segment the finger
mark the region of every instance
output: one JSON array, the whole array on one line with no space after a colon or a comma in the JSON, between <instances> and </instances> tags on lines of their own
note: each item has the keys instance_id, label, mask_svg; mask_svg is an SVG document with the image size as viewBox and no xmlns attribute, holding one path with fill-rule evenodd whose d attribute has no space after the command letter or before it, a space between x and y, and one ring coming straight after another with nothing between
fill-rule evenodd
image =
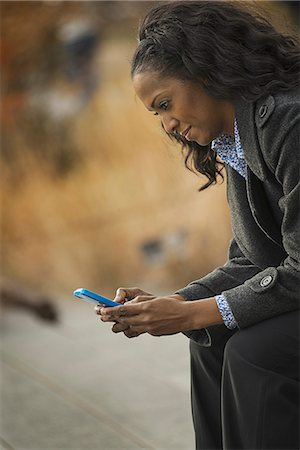
<instances>
[{"instance_id":1,"label":"finger","mask_svg":"<svg viewBox=\"0 0 300 450\"><path fill-rule=\"evenodd\" d=\"M118 321L126 323L125 319L134 315L138 314L140 312L133 307L138 305L132 305L129 303L124 306L112 307L101 308L100 312L101 316L101 320L105 322L114 321Z\"/></svg>"},{"instance_id":2,"label":"finger","mask_svg":"<svg viewBox=\"0 0 300 450\"><path fill-rule=\"evenodd\" d=\"M139 295L134 298L134 299L130 301L130 304L134 304L139 303L146 301L152 300L152 299L156 298L156 297L150 294L142 294L144 295Z\"/></svg>"},{"instance_id":3,"label":"finger","mask_svg":"<svg viewBox=\"0 0 300 450\"><path fill-rule=\"evenodd\" d=\"M147 295L145 296L152 295L137 287L127 288L121 287L117 289L115 298L114 300L118 302L123 303L126 301L129 301L140 295Z\"/></svg>"},{"instance_id":4,"label":"finger","mask_svg":"<svg viewBox=\"0 0 300 450\"><path fill-rule=\"evenodd\" d=\"M136 297L139 293L143 293L142 292L139 288L134 287L132 288L127 288L121 287L117 289L115 298L114 300L118 302L124 303L125 301L129 301Z\"/></svg>"},{"instance_id":5,"label":"finger","mask_svg":"<svg viewBox=\"0 0 300 450\"><path fill-rule=\"evenodd\" d=\"M144 332L148 332L149 326L148 314L137 314L136 315L125 317L120 317L117 319L115 318L113 319L101 316L101 321L106 322L114 322L121 325L122 326L126 329L126 328L131 327L138 328Z\"/></svg>"},{"instance_id":6,"label":"finger","mask_svg":"<svg viewBox=\"0 0 300 450\"><path fill-rule=\"evenodd\" d=\"M95 306L94 305L94 310L97 315L102 315L102 310L104 310L108 308L109 307L104 306L100 304L99 304Z\"/></svg>"},{"instance_id":7,"label":"finger","mask_svg":"<svg viewBox=\"0 0 300 450\"><path fill-rule=\"evenodd\" d=\"M118 322L125 325L130 326L145 326L149 321L148 307L150 302L136 303L130 302L123 306L111 308L102 308L101 313L101 320L104 322Z\"/></svg>"},{"instance_id":8,"label":"finger","mask_svg":"<svg viewBox=\"0 0 300 450\"><path fill-rule=\"evenodd\" d=\"M129 338L137 337L140 335L135 331L134 331L129 328L124 331L124 335Z\"/></svg>"},{"instance_id":9,"label":"finger","mask_svg":"<svg viewBox=\"0 0 300 450\"><path fill-rule=\"evenodd\" d=\"M126 324L116 323L112 326L112 331L115 333L123 332L124 331L130 327Z\"/></svg>"},{"instance_id":10,"label":"finger","mask_svg":"<svg viewBox=\"0 0 300 450\"><path fill-rule=\"evenodd\" d=\"M124 335L129 338L137 337L145 333L144 329L141 327L130 327L124 331Z\"/></svg>"},{"instance_id":11,"label":"finger","mask_svg":"<svg viewBox=\"0 0 300 450\"><path fill-rule=\"evenodd\" d=\"M115 301L119 303L124 303L126 300L128 293L127 295L127 290L124 288L118 288L116 292L116 294L114 300Z\"/></svg>"},{"instance_id":12,"label":"finger","mask_svg":"<svg viewBox=\"0 0 300 450\"><path fill-rule=\"evenodd\" d=\"M148 300L152 300L157 297L153 296L155 295L148 294L146 295L139 295L131 300L130 301L131 306L134 303L139 303L144 302ZM104 309L103 306L99 305L96 305L94 308L95 313L99 315L103 315L102 314L101 310ZM107 310L111 308L105 307L105 310ZM119 288L118 290L124 290L123 288ZM120 301L119 303L123 303L123 300L122 302ZM118 297L115 297L115 301L116 299ZM124 302L126 301L125 299Z\"/></svg>"},{"instance_id":13,"label":"finger","mask_svg":"<svg viewBox=\"0 0 300 450\"><path fill-rule=\"evenodd\" d=\"M102 306L100 305L96 305L94 308L94 310L97 315L101 315L101 310Z\"/></svg>"}]
</instances>

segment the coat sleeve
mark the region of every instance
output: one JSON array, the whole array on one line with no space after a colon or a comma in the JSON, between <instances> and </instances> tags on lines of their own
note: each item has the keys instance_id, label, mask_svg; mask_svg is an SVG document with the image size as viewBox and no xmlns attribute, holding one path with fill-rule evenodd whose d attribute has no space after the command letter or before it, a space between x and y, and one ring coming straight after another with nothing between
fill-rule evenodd
<instances>
[{"instance_id":1,"label":"coat sleeve","mask_svg":"<svg viewBox=\"0 0 300 450\"><path fill-rule=\"evenodd\" d=\"M248 278L253 276L260 272L260 268L255 265L246 258L243 254L235 240L233 238L229 247L228 261L224 265L217 268L207 275L200 279L193 281L184 288L180 289L176 293L180 295L187 300L194 300L208 298L222 293L222 292L240 285L245 282Z\"/></svg>"},{"instance_id":2,"label":"coat sleeve","mask_svg":"<svg viewBox=\"0 0 300 450\"><path fill-rule=\"evenodd\" d=\"M176 293L180 295L187 300L197 300L212 297L219 294L223 291L240 285L245 282L248 278L260 272L260 268L253 264L244 256L234 238L232 240L229 249L228 261L222 266L217 268L212 272L200 279L192 282L184 288L180 289ZM211 346L212 339L214 339L215 329L219 326L214 326L206 329L192 330L183 333L189 338L200 345L206 347Z\"/></svg>"}]
</instances>

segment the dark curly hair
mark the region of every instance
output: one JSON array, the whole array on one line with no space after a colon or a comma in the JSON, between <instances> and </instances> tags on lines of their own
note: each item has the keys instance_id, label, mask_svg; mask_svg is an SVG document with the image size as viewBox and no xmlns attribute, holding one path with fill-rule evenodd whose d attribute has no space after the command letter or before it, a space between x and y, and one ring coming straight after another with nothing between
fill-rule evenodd
<instances>
[{"instance_id":1,"label":"dark curly hair","mask_svg":"<svg viewBox=\"0 0 300 450\"><path fill-rule=\"evenodd\" d=\"M141 72L154 71L163 76L196 82L210 95L219 99L231 99L242 98L247 101L254 101L265 95L281 91L287 91L299 86L299 75L300 59L299 44L296 37L282 34L275 30L266 18L256 12L248 10L242 5L225 1L177 1L160 5L149 12L141 23L139 31L139 43L132 60L131 77ZM171 138L181 143L185 160L185 164L188 169L203 174L208 178L208 182L201 187L200 191L215 183L219 174L223 178L222 171L224 164L219 161L215 152L211 149L211 145L203 146L189 141L175 133L167 133Z\"/></svg>"}]
</instances>

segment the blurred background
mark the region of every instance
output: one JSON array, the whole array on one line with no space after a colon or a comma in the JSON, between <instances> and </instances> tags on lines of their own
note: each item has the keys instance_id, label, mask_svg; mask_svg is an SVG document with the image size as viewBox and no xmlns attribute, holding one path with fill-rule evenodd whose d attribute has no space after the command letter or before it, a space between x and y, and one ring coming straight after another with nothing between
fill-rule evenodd
<instances>
[{"instance_id":1,"label":"blurred background","mask_svg":"<svg viewBox=\"0 0 300 450\"><path fill-rule=\"evenodd\" d=\"M180 336L159 340L143 337L137 342L122 340L100 324L87 304L71 299L74 288L87 287L112 298L118 286L138 286L155 294L169 293L204 275L226 260L228 242L231 235L224 182L199 194L197 190L204 180L185 170L180 149L164 136L157 118L147 112L135 96L130 81L130 59L135 47L138 22L147 10L158 3L147 1L1 1L1 259L2 327L2 427L1 436L3 448L49 449L64 448L192 448L191 421L188 410L188 377L187 340ZM261 1L255 5L266 12L281 31L297 31L299 20L299 2ZM116 381L127 375L139 388L140 396L129 387L126 396ZM169 415L167 429L152 418L160 404L160 413ZM118 349L118 360L103 346L104 341L109 348ZM100 400L95 405L95 382L103 387L96 390ZM170 445L170 429L175 431ZM147 382L140 384L140 373ZM129 399L132 394L136 410ZM126 425L120 431L120 420ZM131 410L131 418L123 412ZM167 381L165 373L173 375ZM101 358L98 352L101 341Z\"/></svg>"}]
</instances>

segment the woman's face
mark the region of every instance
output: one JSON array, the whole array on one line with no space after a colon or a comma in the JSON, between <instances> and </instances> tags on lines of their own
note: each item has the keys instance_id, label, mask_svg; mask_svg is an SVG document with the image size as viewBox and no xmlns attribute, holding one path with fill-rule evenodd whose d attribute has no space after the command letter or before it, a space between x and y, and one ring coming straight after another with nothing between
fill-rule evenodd
<instances>
[{"instance_id":1,"label":"woman's face","mask_svg":"<svg viewBox=\"0 0 300 450\"><path fill-rule=\"evenodd\" d=\"M199 84L189 81L182 81L178 79L162 77L155 72L143 72L136 74L133 78L133 85L137 95L149 111L152 111L160 116L164 128L167 133L177 132L190 141L195 141L201 145L208 145L210 142L224 133L233 135L234 113L233 104L226 100L218 100L206 94Z\"/></svg>"}]
</instances>

